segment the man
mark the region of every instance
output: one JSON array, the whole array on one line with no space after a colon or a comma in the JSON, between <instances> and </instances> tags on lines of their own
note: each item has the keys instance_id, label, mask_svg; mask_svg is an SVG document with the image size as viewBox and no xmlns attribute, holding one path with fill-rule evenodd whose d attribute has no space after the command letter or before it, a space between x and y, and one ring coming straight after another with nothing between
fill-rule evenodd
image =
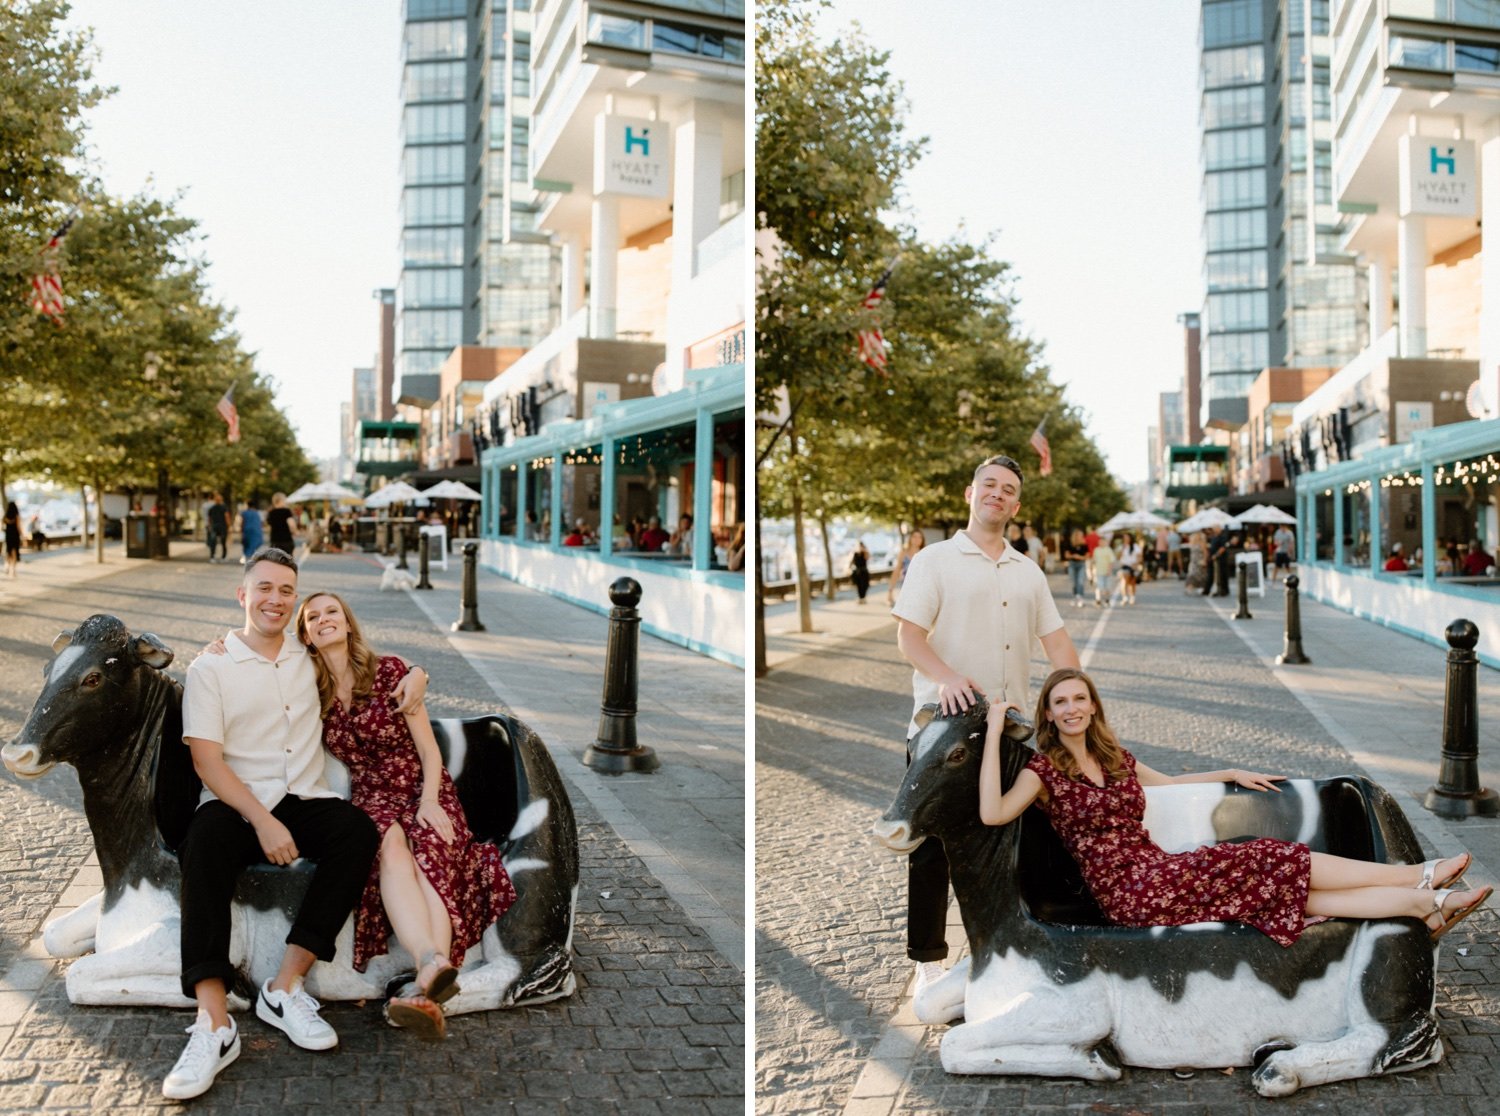
<instances>
[{"instance_id":1,"label":"man","mask_svg":"<svg viewBox=\"0 0 1500 1116\"><path fill-rule=\"evenodd\" d=\"M252 553L236 596L244 611L244 628L225 636L225 655L202 655L189 666L183 700L183 734L204 789L179 853L182 867L182 988L199 1006L187 1047L162 1085L168 1099L187 1099L202 1094L240 1053L238 1030L227 1011L227 991L236 975L230 960L230 902L239 873L252 862L288 865L305 854L318 865L290 931L278 974L259 989L255 1013L304 1049L325 1050L338 1044L337 1034L317 1013L317 1002L303 991L302 981L315 960L332 960L335 938L361 896L379 841L369 816L342 799L325 783L319 700L311 662L302 643L284 636L297 598L297 565L286 552L267 547Z\"/></svg>"},{"instance_id":2,"label":"man","mask_svg":"<svg viewBox=\"0 0 1500 1116\"><path fill-rule=\"evenodd\" d=\"M1488 572L1489 568L1495 564L1495 560L1485 549L1483 544L1476 538L1471 540L1468 551L1464 558L1462 568L1465 576L1485 576Z\"/></svg>"},{"instance_id":3,"label":"man","mask_svg":"<svg viewBox=\"0 0 1500 1116\"><path fill-rule=\"evenodd\" d=\"M1175 572L1179 579L1186 577L1183 558L1183 541L1181 535L1174 527L1167 530L1167 570L1168 574Z\"/></svg>"},{"instance_id":4,"label":"man","mask_svg":"<svg viewBox=\"0 0 1500 1116\"><path fill-rule=\"evenodd\" d=\"M1202 595L1219 597L1228 596L1228 556L1231 543L1229 527L1222 525L1209 542L1207 555L1209 576Z\"/></svg>"},{"instance_id":5,"label":"man","mask_svg":"<svg viewBox=\"0 0 1500 1116\"><path fill-rule=\"evenodd\" d=\"M1283 570L1290 570L1293 560L1295 545L1295 536L1288 526L1284 524L1279 526L1272 536L1273 552L1273 569L1272 578L1273 582L1278 581Z\"/></svg>"},{"instance_id":6,"label":"man","mask_svg":"<svg viewBox=\"0 0 1500 1116\"><path fill-rule=\"evenodd\" d=\"M222 494L216 492L206 512L207 532L207 541L210 563L227 561L227 546L229 527L228 512Z\"/></svg>"},{"instance_id":7,"label":"man","mask_svg":"<svg viewBox=\"0 0 1500 1116\"><path fill-rule=\"evenodd\" d=\"M651 516L648 525L641 533L639 541L640 549L647 552L658 552L662 550L663 545L669 541L670 537L661 527L661 519L657 516Z\"/></svg>"},{"instance_id":8,"label":"man","mask_svg":"<svg viewBox=\"0 0 1500 1116\"><path fill-rule=\"evenodd\" d=\"M670 536L669 547L670 553L680 556L691 556L693 541L693 517L689 514L684 513L679 519L678 530Z\"/></svg>"},{"instance_id":9,"label":"man","mask_svg":"<svg viewBox=\"0 0 1500 1116\"><path fill-rule=\"evenodd\" d=\"M1064 628L1042 569L1007 541L1006 528L1020 508L1021 468L1010 457L994 456L980 464L964 494L970 510L967 528L951 538L924 548L913 557L893 612L898 619L898 647L913 667L914 716L908 730L908 744L918 731L914 711L935 702L946 716L969 708L980 694L992 702L1012 702L1029 711L1029 665L1034 642L1039 639L1053 667L1080 667L1077 651ZM918 968L917 996L942 974L941 960L947 956L945 928L948 899L948 863L940 842L926 841L909 857L908 954Z\"/></svg>"}]
</instances>

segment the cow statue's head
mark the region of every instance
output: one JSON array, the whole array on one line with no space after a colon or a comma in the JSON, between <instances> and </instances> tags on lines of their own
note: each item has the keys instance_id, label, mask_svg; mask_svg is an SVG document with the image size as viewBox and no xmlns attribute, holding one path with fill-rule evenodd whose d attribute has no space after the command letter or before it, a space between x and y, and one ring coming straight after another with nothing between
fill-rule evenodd
<instances>
[{"instance_id":1,"label":"cow statue's head","mask_svg":"<svg viewBox=\"0 0 1500 1116\"><path fill-rule=\"evenodd\" d=\"M936 705L925 705L917 716L918 732L910 742L910 763L893 803L872 829L875 836L895 852L911 852L927 838L982 824L979 819L978 780L986 730L987 702L979 700L966 711L950 716L940 716ZM1022 745L1033 733L1032 723L1013 709L1008 711L1001 743L1002 785L1009 786L1031 752Z\"/></svg>"},{"instance_id":2,"label":"cow statue's head","mask_svg":"<svg viewBox=\"0 0 1500 1116\"><path fill-rule=\"evenodd\" d=\"M143 669L163 669L173 660L173 652L153 634L134 635L113 615L93 615L75 630L61 632L53 642L54 656L44 668L44 685L20 734L0 751L0 758L12 773L29 778L40 777L59 762L75 764L86 749L106 747L120 727L133 723L141 692Z\"/></svg>"}]
</instances>

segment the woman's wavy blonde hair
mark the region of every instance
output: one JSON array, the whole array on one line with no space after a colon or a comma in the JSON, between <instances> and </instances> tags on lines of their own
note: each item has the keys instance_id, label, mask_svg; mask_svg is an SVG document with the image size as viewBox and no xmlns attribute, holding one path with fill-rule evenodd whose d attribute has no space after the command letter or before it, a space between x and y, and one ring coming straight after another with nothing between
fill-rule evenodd
<instances>
[{"instance_id":1,"label":"woman's wavy blonde hair","mask_svg":"<svg viewBox=\"0 0 1500 1116\"><path fill-rule=\"evenodd\" d=\"M1070 779L1078 779L1081 773L1075 760L1061 740L1056 725L1046 716L1052 691L1062 682L1075 679L1084 682L1095 710L1085 734L1087 748L1094 756L1109 779L1121 779L1127 775L1123 748L1107 722L1097 689L1089 676L1080 669L1062 668L1052 672L1044 682L1035 712L1036 739L1038 750L1050 760L1054 767Z\"/></svg>"},{"instance_id":2,"label":"woman's wavy blonde hair","mask_svg":"<svg viewBox=\"0 0 1500 1116\"><path fill-rule=\"evenodd\" d=\"M363 635L359 623L345 600L337 593L319 590L308 594L299 606L295 621L295 629L298 639L309 648L314 667L322 717L327 716L336 698L337 682L323 659L312 646L307 629L306 610L312 601L321 597L329 597L338 603L346 619L349 630L347 640L350 661L354 677L352 703L358 706L369 699L379 664L378 657Z\"/></svg>"}]
</instances>

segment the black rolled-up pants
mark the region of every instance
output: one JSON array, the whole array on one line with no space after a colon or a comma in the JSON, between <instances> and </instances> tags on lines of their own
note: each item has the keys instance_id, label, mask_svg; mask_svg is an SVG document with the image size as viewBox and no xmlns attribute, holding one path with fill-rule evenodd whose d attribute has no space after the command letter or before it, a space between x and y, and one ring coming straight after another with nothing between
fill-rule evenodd
<instances>
[{"instance_id":1,"label":"black rolled-up pants","mask_svg":"<svg viewBox=\"0 0 1500 1116\"><path fill-rule=\"evenodd\" d=\"M250 864L267 863L254 828L234 809L217 800L202 804L194 815L179 852L182 871L181 908L182 989L192 999L198 982L218 977L231 990L236 975L229 958L231 900L240 873ZM333 960L337 935L360 898L380 842L377 829L367 814L340 798L300 798L289 794L270 811L289 831L300 855L316 862L316 870L286 941L311 951L320 961Z\"/></svg>"},{"instance_id":2,"label":"black rolled-up pants","mask_svg":"<svg viewBox=\"0 0 1500 1116\"><path fill-rule=\"evenodd\" d=\"M929 836L909 856L909 871L907 951L909 959L920 962L941 961L949 955L946 939L946 925L949 902L949 867L943 843ZM907 745L907 766L911 761L909 739Z\"/></svg>"}]
</instances>

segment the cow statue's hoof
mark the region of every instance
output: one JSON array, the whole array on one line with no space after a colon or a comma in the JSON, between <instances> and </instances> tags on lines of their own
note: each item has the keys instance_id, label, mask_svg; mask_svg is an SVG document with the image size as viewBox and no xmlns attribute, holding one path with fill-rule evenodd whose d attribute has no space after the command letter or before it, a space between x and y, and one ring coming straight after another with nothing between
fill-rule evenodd
<instances>
[{"instance_id":1,"label":"cow statue's hoof","mask_svg":"<svg viewBox=\"0 0 1500 1116\"><path fill-rule=\"evenodd\" d=\"M1252 1075L1252 1084L1259 1095L1266 1097L1284 1097L1295 1093L1301 1086L1300 1078L1290 1067L1283 1065L1279 1053L1267 1058Z\"/></svg>"}]
</instances>

